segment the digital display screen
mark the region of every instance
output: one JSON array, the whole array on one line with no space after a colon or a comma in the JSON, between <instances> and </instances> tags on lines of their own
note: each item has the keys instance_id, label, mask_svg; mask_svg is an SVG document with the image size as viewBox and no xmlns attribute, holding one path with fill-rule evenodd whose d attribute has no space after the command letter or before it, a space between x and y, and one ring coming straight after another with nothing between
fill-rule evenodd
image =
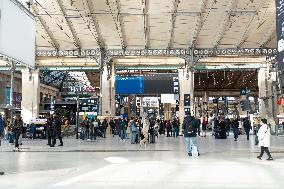
<instances>
[{"instance_id":1,"label":"digital display screen","mask_svg":"<svg viewBox=\"0 0 284 189\"><path fill-rule=\"evenodd\" d=\"M116 90L116 94L143 94L144 92L144 77L142 76L116 76L116 80L115 84Z\"/></svg>"}]
</instances>

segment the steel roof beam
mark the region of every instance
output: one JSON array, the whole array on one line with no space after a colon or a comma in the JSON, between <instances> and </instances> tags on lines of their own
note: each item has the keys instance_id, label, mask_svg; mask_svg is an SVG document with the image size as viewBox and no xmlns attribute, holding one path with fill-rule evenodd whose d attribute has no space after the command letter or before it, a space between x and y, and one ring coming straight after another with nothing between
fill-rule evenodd
<instances>
[{"instance_id":1,"label":"steel roof beam","mask_svg":"<svg viewBox=\"0 0 284 189\"><path fill-rule=\"evenodd\" d=\"M121 5L120 0L115 0L115 4L117 12L116 12L116 16L114 16L114 11L115 13L114 9L113 11L109 2L109 0L106 0L108 6L110 11L113 13L111 14L115 24L116 28L116 29L118 32L118 34L120 38L122 49L125 49L127 45L126 42L125 30L124 27L122 18L122 14L120 14L121 9Z\"/></svg>"},{"instance_id":2,"label":"steel roof beam","mask_svg":"<svg viewBox=\"0 0 284 189\"><path fill-rule=\"evenodd\" d=\"M253 12L253 17L252 15L249 21L246 25L245 29L241 35L241 38L239 42L237 42L236 47L239 48L240 48L247 39L248 37L247 35L249 30L252 26L251 24L255 17L256 15L257 17L258 13L262 7L263 5L267 0L262 0L258 7L257 8L255 12Z\"/></svg>"},{"instance_id":3,"label":"steel roof beam","mask_svg":"<svg viewBox=\"0 0 284 189\"><path fill-rule=\"evenodd\" d=\"M85 0L87 4L88 11L90 15L89 15L91 18L95 26L95 32L96 38L95 36L98 46L99 44L100 49L106 49L106 45L103 39L100 29L97 18L95 14L92 14L95 12L93 4L91 0Z\"/></svg>"},{"instance_id":4,"label":"steel roof beam","mask_svg":"<svg viewBox=\"0 0 284 189\"><path fill-rule=\"evenodd\" d=\"M217 48L217 47L222 39L227 28L230 22L231 13L232 14L234 9L236 8L237 4L237 0L231 0L229 5L227 6L228 8L225 13L223 17L223 20L221 22L221 26L216 37L213 42L213 47L216 48Z\"/></svg>"},{"instance_id":5,"label":"steel roof beam","mask_svg":"<svg viewBox=\"0 0 284 189\"><path fill-rule=\"evenodd\" d=\"M169 49L172 48L174 39L174 33L176 18L177 16L178 6L180 2L180 0L173 0L173 6L174 4L173 8L172 15L171 13L172 19L170 33L170 40L168 46Z\"/></svg>"},{"instance_id":6,"label":"steel roof beam","mask_svg":"<svg viewBox=\"0 0 284 189\"><path fill-rule=\"evenodd\" d=\"M208 11L205 11L205 8L201 10L203 11L198 12L194 11L186 11L176 12L176 15L195 16L201 15L199 14L202 13L208 13ZM256 14L256 11L254 10L236 10L231 12L231 15L237 16L240 15L252 15ZM108 15L111 13L105 12L98 12L100 13L82 14L75 14L65 15L69 18L77 18L82 17L80 16L86 17L90 15L100 15L105 16L103 15ZM124 12L120 12L117 14L124 16L142 16L145 14L143 13L134 13ZM151 15L172 15L173 12L171 11L172 12L155 13L151 13ZM39 16L44 16L48 15L55 16L59 16L62 14L54 13L50 13L46 14L42 13L43 14L39 14ZM210 9L210 13L223 13L223 10L214 9ZM149 15L149 13L146 13L146 15Z\"/></svg>"},{"instance_id":7,"label":"steel roof beam","mask_svg":"<svg viewBox=\"0 0 284 189\"><path fill-rule=\"evenodd\" d=\"M209 14L211 10L211 8L207 13L205 19L203 17L203 13L205 13L205 11L206 5L208 0L201 0L201 4L199 17L198 18L198 22L195 29L195 34L194 34L192 43L189 46L191 47L195 40L196 41L197 39L199 34L203 27L205 21ZM214 0L210 0L213 1L214 4Z\"/></svg>"},{"instance_id":8,"label":"steel roof beam","mask_svg":"<svg viewBox=\"0 0 284 189\"><path fill-rule=\"evenodd\" d=\"M264 47L272 40L276 33L276 29L275 27L271 27L269 32L265 33L265 34L262 41L260 42L260 46L263 47Z\"/></svg>"},{"instance_id":9,"label":"steel roof beam","mask_svg":"<svg viewBox=\"0 0 284 189\"><path fill-rule=\"evenodd\" d=\"M51 41L51 45L56 49L59 49L60 47L59 43L58 43L53 34L51 30L50 32L50 30L47 23L46 22L41 16L38 15L39 11L36 5L37 4L33 4L31 7L34 12L38 18L41 24L49 37Z\"/></svg>"},{"instance_id":10,"label":"steel roof beam","mask_svg":"<svg viewBox=\"0 0 284 189\"><path fill-rule=\"evenodd\" d=\"M72 35L75 42L74 44L78 49L82 49L82 45L79 38L78 37L76 33L76 31L73 26L72 21L68 17L64 6L62 0L57 0L57 2L60 8L61 13L62 11L63 16L65 19L68 26L70 30Z\"/></svg>"}]
</instances>

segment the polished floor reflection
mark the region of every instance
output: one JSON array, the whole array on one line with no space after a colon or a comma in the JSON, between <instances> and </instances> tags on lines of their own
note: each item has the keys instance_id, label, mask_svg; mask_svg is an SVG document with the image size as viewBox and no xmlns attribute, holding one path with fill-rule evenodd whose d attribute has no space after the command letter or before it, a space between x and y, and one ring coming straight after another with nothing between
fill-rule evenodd
<instances>
[{"instance_id":1,"label":"polished floor reflection","mask_svg":"<svg viewBox=\"0 0 284 189\"><path fill-rule=\"evenodd\" d=\"M22 189L45 188L64 188L62 189L89 188L171 188L272 188L284 188L284 137L272 137L272 154L276 161L269 161L256 159L259 149L254 146L254 140L247 141L244 136L241 136L238 142L234 142L231 136L228 140L216 140L210 136L198 139L200 147L201 156L195 159L188 157L185 151L185 145L182 136L177 139L162 136L153 144L149 144L146 149L142 149L137 145L131 145L129 140L123 143L120 142L117 137L110 137L106 139L100 139L96 142L78 141L73 138L65 138L63 147L50 148L46 146L46 142L41 140L29 141L24 140L21 152L17 153L11 152L13 147L8 145L4 140L0 149L0 170L5 171L5 175L0 177L0 188L10 189L17 188Z\"/></svg>"}]
</instances>

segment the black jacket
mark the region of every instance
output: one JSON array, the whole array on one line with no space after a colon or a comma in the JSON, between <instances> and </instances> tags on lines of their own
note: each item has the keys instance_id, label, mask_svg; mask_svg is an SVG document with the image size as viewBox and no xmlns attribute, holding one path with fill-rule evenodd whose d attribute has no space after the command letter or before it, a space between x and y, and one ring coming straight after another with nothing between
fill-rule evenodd
<instances>
[{"instance_id":1,"label":"black jacket","mask_svg":"<svg viewBox=\"0 0 284 189\"><path fill-rule=\"evenodd\" d=\"M197 128L195 120L196 119L192 116L189 116L185 117L183 124L184 136L185 137L196 137L197 135ZM192 131L188 131L188 129L187 129L189 125L192 125L193 127Z\"/></svg>"},{"instance_id":2,"label":"black jacket","mask_svg":"<svg viewBox=\"0 0 284 189\"><path fill-rule=\"evenodd\" d=\"M245 120L243 124L245 130L250 130L251 129L251 125L249 120Z\"/></svg>"},{"instance_id":3,"label":"black jacket","mask_svg":"<svg viewBox=\"0 0 284 189\"><path fill-rule=\"evenodd\" d=\"M61 126L62 124L59 118L54 118L52 121L52 128L58 130L56 131L61 131Z\"/></svg>"}]
</instances>

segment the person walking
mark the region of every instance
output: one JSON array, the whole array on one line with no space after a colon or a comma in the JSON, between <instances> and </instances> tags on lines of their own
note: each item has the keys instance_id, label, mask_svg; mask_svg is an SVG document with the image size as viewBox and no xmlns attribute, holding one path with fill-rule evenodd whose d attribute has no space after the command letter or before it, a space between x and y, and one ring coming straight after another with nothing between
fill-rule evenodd
<instances>
[{"instance_id":1,"label":"person walking","mask_svg":"<svg viewBox=\"0 0 284 189\"><path fill-rule=\"evenodd\" d=\"M46 129L47 141L47 145L50 146L52 145L52 136L54 132L53 130L52 123L52 119L50 116L48 119L47 117Z\"/></svg>"},{"instance_id":2,"label":"person walking","mask_svg":"<svg viewBox=\"0 0 284 189\"><path fill-rule=\"evenodd\" d=\"M111 131L111 133L113 136L114 137L116 130L116 124L113 118L112 117L109 123Z\"/></svg>"},{"instance_id":3,"label":"person walking","mask_svg":"<svg viewBox=\"0 0 284 189\"><path fill-rule=\"evenodd\" d=\"M249 139L250 134L251 126L250 122L247 117L244 119L243 127L244 125L244 128L247 138L248 141Z\"/></svg>"},{"instance_id":4,"label":"person walking","mask_svg":"<svg viewBox=\"0 0 284 189\"><path fill-rule=\"evenodd\" d=\"M96 140L98 136L99 123L97 119L98 118L94 118L91 124L92 124L92 125L94 129L94 140Z\"/></svg>"},{"instance_id":5,"label":"person walking","mask_svg":"<svg viewBox=\"0 0 284 189\"><path fill-rule=\"evenodd\" d=\"M121 120L121 118L119 122L119 126L120 136L121 142L124 142L126 138L126 133L127 123L126 118L124 119Z\"/></svg>"},{"instance_id":6,"label":"person walking","mask_svg":"<svg viewBox=\"0 0 284 189\"><path fill-rule=\"evenodd\" d=\"M179 135L178 131L179 133L179 129L178 120L175 118L172 123L173 127L173 134L174 138L177 138Z\"/></svg>"},{"instance_id":7,"label":"person walking","mask_svg":"<svg viewBox=\"0 0 284 189\"><path fill-rule=\"evenodd\" d=\"M130 124L131 136L131 144L135 144L136 143L136 139L138 132L138 127L134 119L132 118L129 123Z\"/></svg>"},{"instance_id":8,"label":"person walking","mask_svg":"<svg viewBox=\"0 0 284 189\"><path fill-rule=\"evenodd\" d=\"M202 126L201 131L202 129L201 136L202 137L206 137L206 131L208 122L207 121L206 117L204 116L202 119Z\"/></svg>"},{"instance_id":9,"label":"person walking","mask_svg":"<svg viewBox=\"0 0 284 189\"><path fill-rule=\"evenodd\" d=\"M0 114L0 147L1 145L1 138L5 137L4 136L4 122L2 116L2 114Z\"/></svg>"},{"instance_id":10,"label":"person walking","mask_svg":"<svg viewBox=\"0 0 284 189\"><path fill-rule=\"evenodd\" d=\"M106 131L108 127L108 123L106 119L105 118L102 124L102 137L105 138L106 138Z\"/></svg>"},{"instance_id":11,"label":"person walking","mask_svg":"<svg viewBox=\"0 0 284 189\"><path fill-rule=\"evenodd\" d=\"M172 132L172 125L170 121L171 120L167 120L166 124L167 136L167 137L171 137L173 135L169 134Z\"/></svg>"},{"instance_id":12,"label":"person walking","mask_svg":"<svg viewBox=\"0 0 284 189\"><path fill-rule=\"evenodd\" d=\"M197 151L198 154L196 155L200 156L197 144L197 127L195 121L195 119L192 115L191 117L191 113L188 113L184 120L182 129L186 143L187 151L189 156L192 156L194 151L193 152L193 147L195 147Z\"/></svg>"},{"instance_id":13,"label":"person walking","mask_svg":"<svg viewBox=\"0 0 284 189\"><path fill-rule=\"evenodd\" d=\"M227 134L228 137L230 133L230 130L231 122L229 118L226 118L225 121L226 128Z\"/></svg>"},{"instance_id":14,"label":"person walking","mask_svg":"<svg viewBox=\"0 0 284 189\"><path fill-rule=\"evenodd\" d=\"M58 138L60 142L61 143L57 146L63 146L63 142L61 134L61 125L62 125L61 121L57 115L55 115L53 116L52 125L53 132L52 145L49 147L54 147L56 143L56 138Z\"/></svg>"},{"instance_id":15,"label":"person walking","mask_svg":"<svg viewBox=\"0 0 284 189\"><path fill-rule=\"evenodd\" d=\"M150 138L149 142L151 143L155 143L155 135L154 128L155 124L154 119L152 119L150 120L149 131Z\"/></svg>"},{"instance_id":16,"label":"person walking","mask_svg":"<svg viewBox=\"0 0 284 189\"><path fill-rule=\"evenodd\" d=\"M239 123L237 119L236 118L231 122L233 123L231 123L234 135L234 141L237 141L238 137L239 129Z\"/></svg>"},{"instance_id":17,"label":"person walking","mask_svg":"<svg viewBox=\"0 0 284 189\"><path fill-rule=\"evenodd\" d=\"M85 119L82 121L81 126L81 139L84 140L88 139L87 134L88 133L87 129L89 126L88 127L89 123L88 119L86 116Z\"/></svg>"},{"instance_id":18,"label":"person walking","mask_svg":"<svg viewBox=\"0 0 284 189\"><path fill-rule=\"evenodd\" d=\"M23 126L23 122L20 116L18 114L12 124L12 128L15 138L15 146L13 151L19 151L19 137Z\"/></svg>"},{"instance_id":19,"label":"person walking","mask_svg":"<svg viewBox=\"0 0 284 189\"><path fill-rule=\"evenodd\" d=\"M273 159L270 153L268 148L270 147L270 129L268 125L267 124L267 120L265 119L261 119L261 126L259 130L257 135L259 140L259 144L258 144L261 149L260 155L256 157L261 160L262 156L263 156L264 152L268 155L268 159L266 160L273 160Z\"/></svg>"},{"instance_id":20,"label":"person walking","mask_svg":"<svg viewBox=\"0 0 284 189\"><path fill-rule=\"evenodd\" d=\"M200 118L196 117L195 120L195 124L196 122L198 136L200 136L201 130L200 131L201 122Z\"/></svg>"},{"instance_id":21,"label":"person walking","mask_svg":"<svg viewBox=\"0 0 284 189\"><path fill-rule=\"evenodd\" d=\"M0 114L0 147L1 145L1 138L5 137L4 136L4 122L2 116L2 114ZM4 172L2 171L0 171L0 175L4 175Z\"/></svg>"}]
</instances>

